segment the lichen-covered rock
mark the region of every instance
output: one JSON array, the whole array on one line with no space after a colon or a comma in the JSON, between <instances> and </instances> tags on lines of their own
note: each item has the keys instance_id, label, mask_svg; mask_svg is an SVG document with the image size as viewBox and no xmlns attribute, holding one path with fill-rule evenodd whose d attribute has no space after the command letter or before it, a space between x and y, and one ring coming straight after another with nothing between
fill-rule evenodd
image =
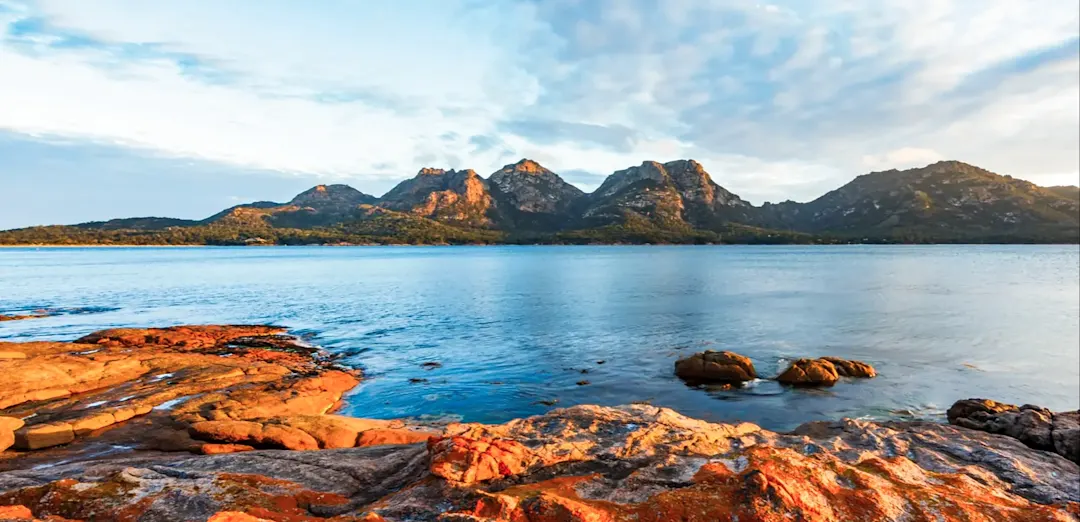
<instances>
[{"instance_id":1,"label":"lichen-covered rock","mask_svg":"<svg viewBox=\"0 0 1080 522\"><path fill-rule=\"evenodd\" d=\"M230 511L220 512L210 517L206 522L274 522L273 520L256 517L242 512Z\"/></svg>"},{"instance_id":2,"label":"lichen-covered rock","mask_svg":"<svg viewBox=\"0 0 1080 522\"><path fill-rule=\"evenodd\" d=\"M776 378L780 383L799 386L832 386L838 381L840 375L833 363L822 359L797 359L783 372Z\"/></svg>"},{"instance_id":3,"label":"lichen-covered rock","mask_svg":"<svg viewBox=\"0 0 1080 522\"><path fill-rule=\"evenodd\" d=\"M867 378L872 378L876 376L876 371L871 365L861 361L843 359L835 357L822 357L819 359L832 363L840 377Z\"/></svg>"},{"instance_id":4,"label":"lichen-covered rock","mask_svg":"<svg viewBox=\"0 0 1080 522\"><path fill-rule=\"evenodd\" d=\"M19 505L14 505L12 506L0 506L0 521L15 520L25 520L34 518L33 514L27 507Z\"/></svg>"},{"instance_id":5,"label":"lichen-covered rock","mask_svg":"<svg viewBox=\"0 0 1080 522\"><path fill-rule=\"evenodd\" d=\"M1055 452L1074 462L1080 462L1080 412L1076 411L1055 413L1041 407L1030 405L1017 406L984 399L967 399L956 402L947 412L947 417L950 423L967 428L1014 437L1032 448Z\"/></svg>"},{"instance_id":6,"label":"lichen-covered rock","mask_svg":"<svg viewBox=\"0 0 1080 522\"><path fill-rule=\"evenodd\" d=\"M1080 467L1054 454L1032 449L1014 439L933 422L879 423L849 420L806 424L790 434L771 433L750 424L716 424L688 418L668 409L637 405L616 408L577 406L499 425L453 424L427 445L420 444L294 452L258 451L213 455L151 453L88 459L0 473L0 505L25 505L39 517L58 516L79 520L218 520L363 521L591 521L714 522L718 520L806 521L1075 521L1080 511Z\"/></svg>"},{"instance_id":7,"label":"lichen-covered rock","mask_svg":"<svg viewBox=\"0 0 1080 522\"><path fill-rule=\"evenodd\" d=\"M435 475L451 481L469 484L520 474L537 460L528 448L513 440L484 438L476 439L456 436L442 438L430 439L427 446L431 455L431 472Z\"/></svg>"},{"instance_id":8,"label":"lichen-covered rock","mask_svg":"<svg viewBox=\"0 0 1080 522\"><path fill-rule=\"evenodd\" d=\"M751 360L744 356L728 351L717 351L707 350L679 360L675 364L675 374L686 381L697 382L738 383L750 381L756 378L757 374Z\"/></svg>"},{"instance_id":9,"label":"lichen-covered rock","mask_svg":"<svg viewBox=\"0 0 1080 522\"><path fill-rule=\"evenodd\" d=\"M147 420L129 431L140 445L162 449L199 451L200 444L184 439L187 425L205 421L261 421L282 417L321 416L336 406L345 392L359 384L358 372L337 368L315 354L319 351L285 334L282 328L263 326L217 326L211 325L148 329L111 329L88 335L75 342L0 343L1 351L21 354L21 358L0 358L0 413L27 419L28 425L19 429L13 441L20 450L36 450L70 443L102 433L145 416ZM259 445L282 447L308 447L311 436L283 425L258 434ZM126 447L129 436L113 433L108 435ZM0 446L8 439L0 423ZM357 441L354 433L348 447ZM79 446L92 452L91 445ZM0 468L10 465L0 461Z\"/></svg>"}]
</instances>

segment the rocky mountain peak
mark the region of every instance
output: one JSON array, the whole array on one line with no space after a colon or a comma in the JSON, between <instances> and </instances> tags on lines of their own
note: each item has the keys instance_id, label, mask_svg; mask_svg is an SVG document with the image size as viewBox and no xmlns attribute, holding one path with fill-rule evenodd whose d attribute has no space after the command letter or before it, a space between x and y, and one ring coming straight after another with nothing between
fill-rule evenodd
<instances>
[{"instance_id":1,"label":"rocky mountain peak","mask_svg":"<svg viewBox=\"0 0 1080 522\"><path fill-rule=\"evenodd\" d=\"M375 198L344 184L338 184L326 185L320 184L299 194L291 200L289 204L303 207L352 206L373 202Z\"/></svg>"},{"instance_id":2,"label":"rocky mountain peak","mask_svg":"<svg viewBox=\"0 0 1080 522\"><path fill-rule=\"evenodd\" d=\"M585 195L581 190L568 183L556 174L532 160L524 159L516 163L507 165L491 175L489 179L500 200L504 201L507 210L513 210L531 216L538 214L554 215L567 212L572 203Z\"/></svg>"},{"instance_id":3,"label":"rocky mountain peak","mask_svg":"<svg viewBox=\"0 0 1080 522\"><path fill-rule=\"evenodd\" d=\"M492 221L488 214L493 212L493 202L489 191L487 182L471 169L462 170L430 168L422 168L414 178L401 182L383 196L381 204L387 208L441 221L459 223L477 226L489 226Z\"/></svg>"},{"instance_id":4,"label":"rocky mountain peak","mask_svg":"<svg viewBox=\"0 0 1080 522\"><path fill-rule=\"evenodd\" d=\"M512 165L508 165L507 167L512 167L516 172L533 173L537 173L550 172L536 161L529 159L523 159Z\"/></svg>"}]
</instances>

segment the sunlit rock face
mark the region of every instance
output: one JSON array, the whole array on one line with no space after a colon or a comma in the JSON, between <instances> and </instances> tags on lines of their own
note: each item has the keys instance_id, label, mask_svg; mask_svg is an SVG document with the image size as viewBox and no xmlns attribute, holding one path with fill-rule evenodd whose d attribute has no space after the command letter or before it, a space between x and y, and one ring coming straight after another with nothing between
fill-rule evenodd
<instances>
[{"instance_id":1,"label":"sunlit rock face","mask_svg":"<svg viewBox=\"0 0 1080 522\"><path fill-rule=\"evenodd\" d=\"M612 173L596 191L589 195L589 202L582 215L591 223L616 223L625 221L628 215L643 218L654 225L664 227L680 227L708 229L730 222L752 222L753 207L734 194L716 184L700 164L693 160L678 160L662 164L652 161Z\"/></svg>"},{"instance_id":2,"label":"sunlit rock face","mask_svg":"<svg viewBox=\"0 0 1080 522\"><path fill-rule=\"evenodd\" d=\"M824 521L973 520L1068 521L1080 514L1080 468L1057 454L1029 448L1016 439L935 423L879 423L851 421L809 423L790 434L771 433L752 424L718 424L687 418L671 410L641 405L621 407L578 406L500 425L450 424L426 442L306 451L245 451L212 455L138 451L102 457L67 455L47 466L0 473L0 505L14 506L11 512L83 520L217 520L458 521L669 521L791 520Z\"/></svg>"},{"instance_id":3,"label":"sunlit rock face","mask_svg":"<svg viewBox=\"0 0 1080 522\"><path fill-rule=\"evenodd\" d=\"M381 198L380 204L388 209L407 212L438 221L471 226L489 227L495 225L498 220L497 211L487 181L482 178L473 170L448 170L429 168L424 168L413 178L400 183Z\"/></svg>"},{"instance_id":4,"label":"sunlit rock face","mask_svg":"<svg viewBox=\"0 0 1080 522\"><path fill-rule=\"evenodd\" d=\"M502 208L514 227L528 229L555 229L568 228L577 222L578 207L583 200L585 193L565 181L557 174L545 168L535 161L524 159L516 163L505 166L488 177L490 184Z\"/></svg>"},{"instance_id":5,"label":"sunlit rock face","mask_svg":"<svg viewBox=\"0 0 1080 522\"><path fill-rule=\"evenodd\" d=\"M1063 230L1075 229L1080 219L1080 200L1074 187L1040 187L1023 180L1001 175L958 161L942 161L920 168L899 171L894 170L865 174L809 203L783 203L761 207L762 224L811 232L860 233L875 236L894 229L905 229L916 237L979 237L996 234L1002 237L1012 234L1056 234Z\"/></svg>"}]
</instances>

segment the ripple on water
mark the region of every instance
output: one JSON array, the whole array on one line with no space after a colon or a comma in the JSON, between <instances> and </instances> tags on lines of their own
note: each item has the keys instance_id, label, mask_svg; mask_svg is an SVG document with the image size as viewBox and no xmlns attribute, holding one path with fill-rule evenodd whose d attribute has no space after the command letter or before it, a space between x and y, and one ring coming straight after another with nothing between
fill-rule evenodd
<instances>
[{"instance_id":1,"label":"ripple on water","mask_svg":"<svg viewBox=\"0 0 1080 522\"><path fill-rule=\"evenodd\" d=\"M807 421L841 417L935 418L956 399L988 395L1005 402L1038 404L1058 410L1078 408L1075 391L1080 385L1080 252L1073 246L945 246L781 247L590 247L178 249L1 249L0 254L0 310L65 309L64 315L0 324L2 339L70 339L108 327L216 323L283 324L340 357L337 362L364 369L366 381L348 397L344 413L381 418L457 413L466 421L497 422L550 410L538 401L558 400L557 407L588 403L610 405L647 402L711 421L747 420L771 429L788 429ZM736 351L751 358L764 378L772 377L794 358L828 355L863 360L876 366L880 376L862 382L842 381L825 390L784 388L767 379L733 391L688 387L671 374L675 358L705 349ZM425 371L418 363L440 361L444 367Z\"/></svg>"}]
</instances>

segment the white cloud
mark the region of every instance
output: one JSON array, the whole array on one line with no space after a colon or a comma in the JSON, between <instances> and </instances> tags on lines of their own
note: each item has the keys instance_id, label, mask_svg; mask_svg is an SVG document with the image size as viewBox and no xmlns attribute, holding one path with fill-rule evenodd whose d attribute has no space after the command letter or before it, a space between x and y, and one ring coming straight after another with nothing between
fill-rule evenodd
<instances>
[{"instance_id":1,"label":"white cloud","mask_svg":"<svg viewBox=\"0 0 1080 522\"><path fill-rule=\"evenodd\" d=\"M284 0L217 2L209 1L45 0L35 3L0 1L0 120L0 129L118 143L183 156L275 170L347 178L359 187L405 177L424 164L470 167L486 173L517 157L530 156L555 169L607 173L648 159L665 160L691 156L703 162L721 184L752 199L810 199L868 169L903 168L947 157L1044 182L1080 179L1080 51L1080 15L1072 4L1050 0L826 2L719 0L714 2L621 0L599 2L502 0L464 7L462 2L418 0L407 9L396 3L326 1L316 9ZM513 121L546 121L545 136L499 132ZM473 135L497 139L497 146L475 147ZM596 145L597 136L623 136L606 147ZM34 18L46 24L32 31L17 25ZM69 32L85 40L65 46Z\"/></svg>"},{"instance_id":2,"label":"white cloud","mask_svg":"<svg viewBox=\"0 0 1080 522\"><path fill-rule=\"evenodd\" d=\"M931 149L912 147L904 147L878 155L867 155L863 157L862 163L869 168L874 170L897 169L911 168L929 164L944 159L940 153Z\"/></svg>"}]
</instances>

